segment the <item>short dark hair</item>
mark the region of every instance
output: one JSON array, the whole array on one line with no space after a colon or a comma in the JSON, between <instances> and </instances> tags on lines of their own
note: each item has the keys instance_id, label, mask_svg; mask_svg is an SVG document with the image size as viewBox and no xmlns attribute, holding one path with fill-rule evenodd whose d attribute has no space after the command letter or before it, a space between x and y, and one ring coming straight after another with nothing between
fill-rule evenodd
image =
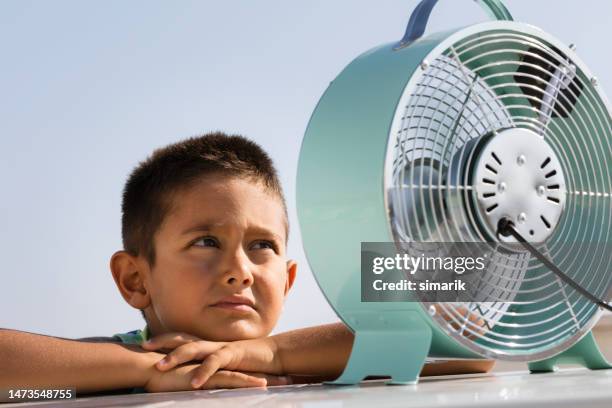
<instances>
[{"instance_id":1,"label":"short dark hair","mask_svg":"<svg viewBox=\"0 0 612 408\"><path fill-rule=\"evenodd\" d=\"M142 254L151 266L155 264L154 236L171 207L173 194L182 188L188 187L202 177L213 173L241 178L263 183L265 189L280 198L284 212L286 234L288 238L289 225L286 204L276 170L270 157L258 144L240 135L230 135L220 132L213 132L181 141L156 150L133 170L127 181L123 192L122 213L122 238L125 251L135 256Z\"/></svg>"}]
</instances>

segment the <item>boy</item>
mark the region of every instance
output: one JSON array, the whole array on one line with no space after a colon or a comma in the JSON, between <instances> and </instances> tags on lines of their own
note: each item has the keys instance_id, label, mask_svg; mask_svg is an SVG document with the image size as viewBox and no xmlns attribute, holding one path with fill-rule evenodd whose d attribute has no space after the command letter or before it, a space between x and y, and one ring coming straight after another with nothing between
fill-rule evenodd
<instances>
[{"instance_id":1,"label":"boy","mask_svg":"<svg viewBox=\"0 0 612 408\"><path fill-rule=\"evenodd\" d=\"M333 379L341 373L351 351L353 334L341 323L298 330L267 337L277 322L284 299L294 282L297 266L294 261L285 259L289 227L286 207L278 177L269 157L258 145L242 137L213 133L174 144L158 150L131 173L124 190L122 209L122 232L124 249L115 253L110 262L112 275L123 298L133 307L141 310L146 321L146 329L106 338L90 338L77 341L6 330L0 331L0 359L4 366L0 373L0 387L76 387L79 393L118 389L143 388L147 391L168 391L201 388L225 388L285 384L292 381L286 374L316 375L318 379ZM490 362L480 362L473 366L451 363L437 369L445 372L488 371Z\"/></svg>"}]
</instances>

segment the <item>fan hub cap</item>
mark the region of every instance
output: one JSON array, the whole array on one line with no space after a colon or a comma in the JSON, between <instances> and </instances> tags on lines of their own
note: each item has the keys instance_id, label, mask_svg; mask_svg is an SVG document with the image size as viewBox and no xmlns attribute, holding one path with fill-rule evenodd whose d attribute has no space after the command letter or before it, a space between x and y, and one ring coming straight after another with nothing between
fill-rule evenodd
<instances>
[{"instance_id":1,"label":"fan hub cap","mask_svg":"<svg viewBox=\"0 0 612 408\"><path fill-rule=\"evenodd\" d=\"M492 137L487 139L476 159L473 176L478 212L489 233L505 242L517 242L513 237L498 237L496 233L498 223L503 218L508 218L513 221L517 229L530 242L544 242L553 232L561 216L565 202L566 190L565 178L559 161L555 152L543 137L530 130L519 128L512 128L501 131Z\"/></svg>"}]
</instances>

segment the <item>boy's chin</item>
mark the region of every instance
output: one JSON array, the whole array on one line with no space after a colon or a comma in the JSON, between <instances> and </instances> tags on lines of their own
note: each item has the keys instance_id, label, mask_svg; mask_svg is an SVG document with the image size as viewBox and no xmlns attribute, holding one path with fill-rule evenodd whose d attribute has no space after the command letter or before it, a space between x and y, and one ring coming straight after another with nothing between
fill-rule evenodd
<instances>
[{"instance_id":1,"label":"boy's chin","mask_svg":"<svg viewBox=\"0 0 612 408\"><path fill-rule=\"evenodd\" d=\"M227 342L231 341L248 340L267 336L271 330L268 330L260 325L246 319L231 320L219 319L215 319L215 322L208 321L200 327L195 335L200 338L211 341L223 341Z\"/></svg>"},{"instance_id":2,"label":"boy's chin","mask_svg":"<svg viewBox=\"0 0 612 408\"><path fill-rule=\"evenodd\" d=\"M265 334L261 334L256 331L250 330L235 330L233 331L229 330L222 333L213 333L207 336L209 341L228 342L254 339L256 338L265 337Z\"/></svg>"}]
</instances>

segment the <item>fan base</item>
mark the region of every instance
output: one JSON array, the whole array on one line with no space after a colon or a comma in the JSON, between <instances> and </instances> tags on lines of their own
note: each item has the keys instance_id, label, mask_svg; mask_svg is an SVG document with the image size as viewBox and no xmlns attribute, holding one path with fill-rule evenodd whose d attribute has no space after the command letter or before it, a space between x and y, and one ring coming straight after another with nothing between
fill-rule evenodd
<instances>
[{"instance_id":1,"label":"fan base","mask_svg":"<svg viewBox=\"0 0 612 408\"><path fill-rule=\"evenodd\" d=\"M325 384L342 385L352 385L358 383L368 376L391 376L391 381L386 384L412 384L416 383L430 349L432 334L431 329L418 313L404 310L386 311L384 315L374 312L357 312L352 314L349 320L355 332L355 337L349 360L341 376L335 380Z\"/></svg>"},{"instance_id":2,"label":"fan base","mask_svg":"<svg viewBox=\"0 0 612 408\"><path fill-rule=\"evenodd\" d=\"M612 364L609 363L601 352L591 331L589 333L567 350L559 355L543 360L528 363L529 370L533 373L554 372L556 365L560 363L571 364L579 364L591 369L612 369Z\"/></svg>"}]
</instances>

